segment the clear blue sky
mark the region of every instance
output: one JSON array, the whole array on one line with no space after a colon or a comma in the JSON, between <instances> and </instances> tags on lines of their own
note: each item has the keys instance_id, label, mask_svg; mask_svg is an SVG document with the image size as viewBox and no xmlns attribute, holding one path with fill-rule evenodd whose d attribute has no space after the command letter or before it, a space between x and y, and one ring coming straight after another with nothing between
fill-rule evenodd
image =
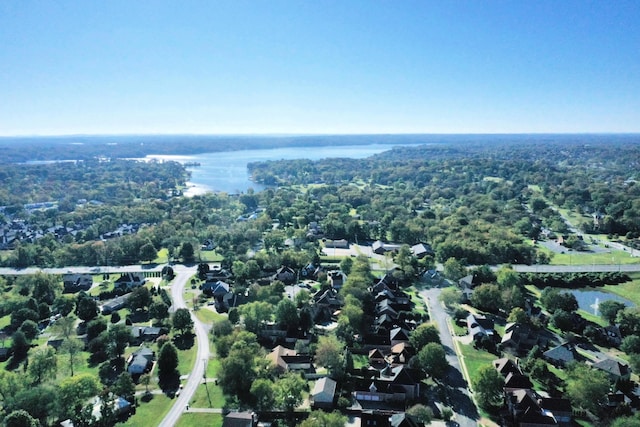
<instances>
[{"instance_id":1,"label":"clear blue sky","mask_svg":"<svg viewBox=\"0 0 640 427\"><path fill-rule=\"evenodd\" d=\"M640 1L604 1L481 1L335 0L125 1L5 0L0 2L0 135L118 134L141 133L259 134L264 133L500 133L537 132L640 132Z\"/></svg>"}]
</instances>

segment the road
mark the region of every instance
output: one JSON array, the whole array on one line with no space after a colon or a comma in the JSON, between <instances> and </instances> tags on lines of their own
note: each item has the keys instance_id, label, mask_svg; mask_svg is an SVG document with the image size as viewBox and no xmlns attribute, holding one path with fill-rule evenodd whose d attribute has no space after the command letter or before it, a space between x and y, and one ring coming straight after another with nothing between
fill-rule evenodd
<instances>
[{"instance_id":1,"label":"road","mask_svg":"<svg viewBox=\"0 0 640 427\"><path fill-rule=\"evenodd\" d=\"M478 425L479 415L476 407L469 393L469 386L462 373L462 369L453 339L449 326L448 321L449 316L439 301L440 288L433 288L420 291L421 295L428 304L431 320L437 324L440 334L441 341L447 353L447 360L451 367L447 376L444 381L449 386L451 391L448 396L449 400L448 404L456 414L455 419L461 427L474 427Z\"/></svg>"},{"instance_id":2,"label":"road","mask_svg":"<svg viewBox=\"0 0 640 427\"><path fill-rule=\"evenodd\" d=\"M176 399L173 406L159 425L162 427L170 427L176 425L179 418L204 378L205 361L208 362L210 356L208 334L208 329L195 316L192 311L191 316L194 323L194 328L196 336L197 354L195 365L189 375L187 381L180 394ZM170 310L174 311L179 308L187 308L183 296L184 288L188 281L197 271L196 267L187 267L179 265L173 266L176 276L173 281L171 289L173 304Z\"/></svg>"}]
</instances>

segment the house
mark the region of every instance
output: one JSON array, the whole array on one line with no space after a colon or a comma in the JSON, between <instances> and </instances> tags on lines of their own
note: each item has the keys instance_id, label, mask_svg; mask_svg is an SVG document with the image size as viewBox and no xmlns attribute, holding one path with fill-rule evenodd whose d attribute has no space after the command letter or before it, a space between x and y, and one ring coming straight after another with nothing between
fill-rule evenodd
<instances>
[{"instance_id":1,"label":"house","mask_svg":"<svg viewBox=\"0 0 640 427\"><path fill-rule=\"evenodd\" d=\"M579 356L573 345L566 343L563 344L555 347L548 350L543 353L543 358L547 360L550 363L557 367L562 367L573 361L579 360Z\"/></svg>"},{"instance_id":2,"label":"house","mask_svg":"<svg viewBox=\"0 0 640 427\"><path fill-rule=\"evenodd\" d=\"M536 392L530 389L518 389L507 394L507 405L508 411L514 425L521 427L537 427L558 426L557 420L550 414L544 414L539 404L539 397Z\"/></svg>"},{"instance_id":3,"label":"house","mask_svg":"<svg viewBox=\"0 0 640 427\"><path fill-rule=\"evenodd\" d=\"M325 249L326 248L345 249L349 249L349 244L347 240L343 239L335 240L326 239L324 242Z\"/></svg>"},{"instance_id":4,"label":"house","mask_svg":"<svg viewBox=\"0 0 640 427\"><path fill-rule=\"evenodd\" d=\"M389 354L388 353L386 357L386 361L393 367L409 363L409 360L415 355L415 351L409 343L405 342L401 342L391 347Z\"/></svg>"},{"instance_id":5,"label":"house","mask_svg":"<svg viewBox=\"0 0 640 427\"><path fill-rule=\"evenodd\" d=\"M114 288L119 288L129 290L139 287L145 284L146 280L143 274L139 273L125 272L114 282Z\"/></svg>"},{"instance_id":6,"label":"house","mask_svg":"<svg viewBox=\"0 0 640 427\"><path fill-rule=\"evenodd\" d=\"M330 271L327 276L328 279L331 287L337 290L340 290L344 284L346 280L346 275L341 271Z\"/></svg>"},{"instance_id":7,"label":"house","mask_svg":"<svg viewBox=\"0 0 640 427\"><path fill-rule=\"evenodd\" d=\"M422 427L425 425L419 422L412 416L402 411L374 410L363 410L360 416L360 425L363 427Z\"/></svg>"},{"instance_id":8,"label":"house","mask_svg":"<svg viewBox=\"0 0 640 427\"><path fill-rule=\"evenodd\" d=\"M389 384L402 389L408 399L412 400L418 397L420 393L421 374L417 371L401 365L396 367L388 366L380 372L380 375L378 381L382 383Z\"/></svg>"},{"instance_id":9,"label":"house","mask_svg":"<svg viewBox=\"0 0 640 427\"><path fill-rule=\"evenodd\" d=\"M93 277L89 274L64 274L63 277L64 293L72 293L81 291L89 291L93 284Z\"/></svg>"},{"instance_id":10,"label":"house","mask_svg":"<svg viewBox=\"0 0 640 427\"><path fill-rule=\"evenodd\" d=\"M290 285L294 283L296 279L296 275L295 271L291 268L286 266L282 266L277 270L275 275L273 276L273 280L278 280L282 282L286 285Z\"/></svg>"},{"instance_id":11,"label":"house","mask_svg":"<svg viewBox=\"0 0 640 427\"><path fill-rule=\"evenodd\" d=\"M383 243L382 241L378 240L372 244L372 249L373 253L380 255L383 255L388 252L398 251L400 249L401 245L397 244Z\"/></svg>"},{"instance_id":12,"label":"house","mask_svg":"<svg viewBox=\"0 0 640 427\"><path fill-rule=\"evenodd\" d=\"M314 408L318 408L333 409L335 394L337 383L332 379L324 376L316 381L310 396L311 406Z\"/></svg>"},{"instance_id":13,"label":"house","mask_svg":"<svg viewBox=\"0 0 640 427\"><path fill-rule=\"evenodd\" d=\"M518 365L512 360L508 358L500 358L493 361L492 364L497 371L504 377L511 373L522 374L522 372Z\"/></svg>"},{"instance_id":14,"label":"house","mask_svg":"<svg viewBox=\"0 0 640 427\"><path fill-rule=\"evenodd\" d=\"M113 299L106 302L101 306L101 310L102 314L108 315L115 311L119 310L125 307L128 299L131 293L126 294L121 296Z\"/></svg>"},{"instance_id":15,"label":"house","mask_svg":"<svg viewBox=\"0 0 640 427\"><path fill-rule=\"evenodd\" d=\"M377 369L381 369L387 366L387 361L385 357L381 351L378 348L369 350L368 357L369 365Z\"/></svg>"},{"instance_id":16,"label":"house","mask_svg":"<svg viewBox=\"0 0 640 427\"><path fill-rule=\"evenodd\" d=\"M155 341L159 336L163 334L163 330L159 327L137 326L132 326L131 329L132 337L133 341L139 343L145 341Z\"/></svg>"},{"instance_id":17,"label":"house","mask_svg":"<svg viewBox=\"0 0 640 427\"><path fill-rule=\"evenodd\" d=\"M214 281L206 281L202 286L202 291L205 295L212 296L215 298L221 298L228 293L230 289L230 285L220 280Z\"/></svg>"},{"instance_id":18,"label":"house","mask_svg":"<svg viewBox=\"0 0 640 427\"><path fill-rule=\"evenodd\" d=\"M411 251L414 256L419 259L421 259L427 256L434 256L435 254L432 248L429 244L421 243L414 245L411 247Z\"/></svg>"},{"instance_id":19,"label":"house","mask_svg":"<svg viewBox=\"0 0 640 427\"><path fill-rule=\"evenodd\" d=\"M128 360L128 364L127 371L130 375L134 376L138 376L150 371L153 365L153 361L155 360L155 352L147 347L140 347L137 351L132 354Z\"/></svg>"},{"instance_id":20,"label":"house","mask_svg":"<svg viewBox=\"0 0 640 427\"><path fill-rule=\"evenodd\" d=\"M225 415L222 425L222 427L257 427L258 418L256 413L254 412L243 411L243 412L232 411Z\"/></svg>"},{"instance_id":21,"label":"house","mask_svg":"<svg viewBox=\"0 0 640 427\"><path fill-rule=\"evenodd\" d=\"M631 371L629 367L617 361L607 358L604 359L592 364L593 368L603 371L608 374L609 378L614 382L621 380L630 380Z\"/></svg>"},{"instance_id":22,"label":"house","mask_svg":"<svg viewBox=\"0 0 640 427\"><path fill-rule=\"evenodd\" d=\"M410 331L406 329L400 327L396 327L389 332L390 343L392 347L393 346L402 343L409 343L409 337Z\"/></svg>"},{"instance_id":23,"label":"house","mask_svg":"<svg viewBox=\"0 0 640 427\"><path fill-rule=\"evenodd\" d=\"M518 323L507 323L505 327L505 333L500 342L500 348L504 351L509 351L515 355L528 353L534 346L540 345L540 338L538 334L534 332L529 325Z\"/></svg>"},{"instance_id":24,"label":"house","mask_svg":"<svg viewBox=\"0 0 640 427\"><path fill-rule=\"evenodd\" d=\"M492 320L485 317L481 315L475 315L471 313L467 317L467 326L469 334L473 338L474 342L479 342L485 337L493 338L496 336L494 328L494 324Z\"/></svg>"},{"instance_id":25,"label":"house","mask_svg":"<svg viewBox=\"0 0 640 427\"><path fill-rule=\"evenodd\" d=\"M280 372L297 371L311 372L315 370L312 363L312 357L309 355L299 355L296 350L289 349L280 345L272 350L266 357Z\"/></svg>"}]
</instances>

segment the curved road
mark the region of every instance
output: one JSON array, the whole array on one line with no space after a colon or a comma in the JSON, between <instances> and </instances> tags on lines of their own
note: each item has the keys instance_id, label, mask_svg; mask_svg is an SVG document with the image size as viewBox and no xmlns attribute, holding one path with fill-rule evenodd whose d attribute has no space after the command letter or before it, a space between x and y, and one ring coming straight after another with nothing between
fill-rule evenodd
<instances>
[{"instance_id":1,"label":"curved road","mask_svg":"<svg viewBox=\"0 0 640 427\"><path fill-rule=\"evenodd\" d=\"M175 425L204 377L205 361L209 361L210 353L208 335L208 330L191 311L191 316L194 323L194 328L197 341L197 355L195 363L192 370L189 374L187 381L171 409L159 425L162 427L171 427ZM187 308L183 296L184 288L190 277L197 273L196 267L188 267L177 265L172 266L176 274L171 287L171 294L173 302L171 309L173 311L179 308Z\"/></svg>"}]
</instances>

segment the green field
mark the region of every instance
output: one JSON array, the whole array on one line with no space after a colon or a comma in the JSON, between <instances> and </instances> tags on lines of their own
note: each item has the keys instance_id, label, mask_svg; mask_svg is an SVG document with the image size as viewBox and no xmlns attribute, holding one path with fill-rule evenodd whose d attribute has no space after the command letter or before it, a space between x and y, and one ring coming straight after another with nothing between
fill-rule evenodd
<instances>
[{"instance_id":1,"label":"green field","mask_svg":"<svg viewBox=\"0 0 640 427\"><path fill-rule=\"evenodd\" d=\"M154 394L151 400L145 403L143 399L139 399L139 405L136 409L136 414L131 417L125 422L117 425L128 427L143 427L155 425L159 425L172 406L174 401L168 397L162 394Z\"/></svg>"},{"instance_id":2,"label":"green field","mask_svg":"<svg viewBox=\"0 0 640 427\"><path fill-rule=\"evenodd\" d=\"M222 414L212 413L184 413L179 419L176 425L178 427L199 427L203 426L212 427L221 427L223 422Z\"/></svg>"}]
</instances>

